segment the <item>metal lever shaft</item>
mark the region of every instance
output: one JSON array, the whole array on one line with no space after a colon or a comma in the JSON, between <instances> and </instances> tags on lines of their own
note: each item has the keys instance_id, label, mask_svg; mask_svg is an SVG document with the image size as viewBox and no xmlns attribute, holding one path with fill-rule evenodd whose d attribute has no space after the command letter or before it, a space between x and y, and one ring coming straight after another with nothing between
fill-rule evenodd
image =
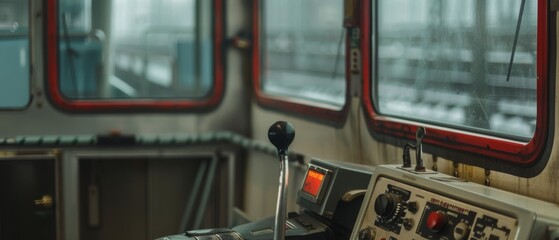
<instances>
[{"instance_id":1,"label":"metal lever shaft","mask_svg":"<svg viewBox=\"0 0 559 240\"><path fill-rule=\"evenodd\" d=\"M285 239L286 218L287 198L287 192L289 173L289 162L287 154L283 154L279 156L280 160L280 170L279 183L277 204L276 208L275 221L274 240L281 240Z\"/></svg>"}]
</instances>

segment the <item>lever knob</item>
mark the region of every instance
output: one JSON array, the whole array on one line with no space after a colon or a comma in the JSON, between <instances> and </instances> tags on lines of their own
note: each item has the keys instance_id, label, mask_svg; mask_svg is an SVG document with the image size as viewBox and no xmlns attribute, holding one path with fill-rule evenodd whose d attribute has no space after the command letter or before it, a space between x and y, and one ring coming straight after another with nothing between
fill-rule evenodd
<instances>
[{"instance_id":1,"label":"lever knob","mask_svg":"<svg viewBox=\"0 0 559 240\"><path fill-rule=\"evenodd\" d=\"M293 126L289 122L283 121L278 121L271 125L268 131L268 137L270 141L277 149L279 155L286 155L288 148L292 142L295 136L295 131Z\"/></svg>"}]
</instances>

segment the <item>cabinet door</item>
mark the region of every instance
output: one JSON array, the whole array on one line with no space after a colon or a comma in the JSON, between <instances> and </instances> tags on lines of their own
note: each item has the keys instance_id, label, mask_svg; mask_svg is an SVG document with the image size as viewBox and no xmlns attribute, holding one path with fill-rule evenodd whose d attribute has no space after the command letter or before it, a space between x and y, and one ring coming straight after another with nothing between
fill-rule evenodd
<instances>
[{"instance_id":1,"label":"cabinet door","mask_svg":"<svg viewBox=\"0 0 559 240\"><path fill-rule=\"evenodd\" d=\"M0 160L0 239L55 239L56 223L55 179L54 160Z\"/></svg>"}]
</instances>

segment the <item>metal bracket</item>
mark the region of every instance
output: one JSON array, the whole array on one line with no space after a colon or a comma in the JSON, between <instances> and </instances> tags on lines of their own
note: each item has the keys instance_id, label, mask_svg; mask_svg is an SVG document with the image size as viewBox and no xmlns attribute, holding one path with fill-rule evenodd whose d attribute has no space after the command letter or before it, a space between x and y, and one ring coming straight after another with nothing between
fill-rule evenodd
<instances>
[{"instance_id":1,"label":"metal bracket","mask_svg":"<svg viewBox=\"0 0 559 240\"><path fill-rule=\"evenodd\" d=\"M459 177L459 169L458 171L459 164L458 162L454 162L453 165L453 176L455 177Z\"/></svg>"},{"instance_id":2,"label":"metal bracket","mask_svg":"<svg viewBox=\"0 0 559 240\"><path fill-rule=\"evenodd\" d=\"M433 163L432 170L434 171L438 171L438 164L437 166L438 157L436 155L432 155L432 159Z\"/></svg>"},{"instance_id":3,"label":"metal bracket","mask_svg":"<svg viewBox=\"0 0 559 240\"><path fill-rule=\"evenodd\" d=\"M490 176L491 170L489 169L485 169L485 179L484 183L486 186L490 186L491 185Z\"/></svg>"}]
</instances>

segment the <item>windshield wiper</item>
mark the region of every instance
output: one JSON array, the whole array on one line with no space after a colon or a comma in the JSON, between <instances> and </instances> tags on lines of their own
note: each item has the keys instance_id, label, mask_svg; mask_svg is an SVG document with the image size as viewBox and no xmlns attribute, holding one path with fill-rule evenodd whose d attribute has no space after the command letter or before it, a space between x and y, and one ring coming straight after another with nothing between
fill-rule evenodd
<instances>
[{"instance_id":1,"label":"windshield wiper","mask_svg":"<svg viewBox=\"0 0 559 240\"><path fill-rule=\"evenodd\" d=\"M526 0L522 0L519 12L519 16L518 16L516 28L514 41L513 43L513 47L511 52L511 56L508 69L506 81L509 82L511 74L512 66L513 63L516 50L516 48L518 40L520 28L522 22L522 18L524 11L525 4Z\"/></svg>"},{"instance_id":2,"label":"windshield wiper","mask_svg":"<svg viewBox=\"0 0 559 240\"><path fill-rule=\"evenodd\" d=\"M75 66L74 62L74 58L73 57L78 54L77 53L71 46L68 28L67 19L69 15L67 14L69 13L63 13L63 17L62 17L64 41L66 45L66 55L68 59L68 63L70 70L70 75L71 81L73 85L74 91L74 97L79 97L79 88L77 84L77 78Z\"/></svg>"}]
</instances>

